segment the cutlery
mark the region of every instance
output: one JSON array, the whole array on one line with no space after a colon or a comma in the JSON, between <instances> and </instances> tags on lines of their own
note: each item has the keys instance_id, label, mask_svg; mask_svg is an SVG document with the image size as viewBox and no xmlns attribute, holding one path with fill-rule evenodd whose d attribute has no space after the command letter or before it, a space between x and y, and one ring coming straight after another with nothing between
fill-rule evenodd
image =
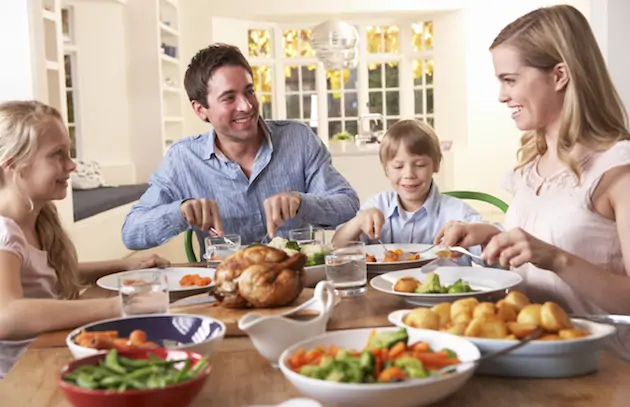
<instances>
[{"instance_id":1,"label":"cutlery","mask_svg":"<svg viewBox=\"0 0 630 407\"><path fill-rule=\"evenodd\" d=\"M599 323L614 325L630 325L630 315L599 315L591 314L583 315L569 314L570 318L582 319L594 322Z\"/></svg>"},{"instance_id":2,"label":"cutlery","mask_svg":"<svg viewBox=\"0 0 630 407\"><path fill-rule=\"evenodd\" d=\"M436 251L436 255L440 256L441 255L445 255L449 253L447 252L456 252L467 255L471 257L476 259L483 260L480 256L472 253L466 249L458 246L453 246L446 248Z\"/></svg>"},{"instance_id":3,"label":"cutlery","mask_svg":"<svg viewBox=\"0 0 630 407\"><path fill-rule=\"evenodd\" d=\"M380 245L382 246L384 253L385 257L389 257L389 251L383 243L379 237L377 240Z\"/></svg>"},{"instance_id":4,"label":"cutlery","mask_svg":"<svg viewBox=\"0 0 630 407\"><path fill-rule=\"evenodd\" d=\"M222 235L223 240L228 244L234 246L236 246L236 244L231 240L223 236ZM220 236L220 235L216 229L212 227L209 229L218 236Z\"/></svg>"},{"instance_id":5,"label":"cutlery","mask_svg":"<svg viewBox=\"0 0 630 407\"><path fill-rule=\"evenodd\" d=\"M482 362L513 351L540 337L543 333L543 331L539 326L535 331L521 339L518 343L495 352L491 352L484 355L477 359L469 361L462 362L456 365L447 366L437 371L438 375L450 373L456 370L458 366L467 365L478 365Z\"/></svg>"}]
</instances>

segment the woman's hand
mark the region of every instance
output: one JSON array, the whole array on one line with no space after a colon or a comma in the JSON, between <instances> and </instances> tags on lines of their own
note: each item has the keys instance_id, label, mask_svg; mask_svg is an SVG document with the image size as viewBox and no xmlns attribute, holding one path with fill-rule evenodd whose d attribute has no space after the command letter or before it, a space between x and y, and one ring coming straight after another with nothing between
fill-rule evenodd
<instances>
[{"instance_id":1,"label":"woman's hand","mask_svg":"<svg viewBox=\"0 0 630 407\"><path fill-rule=\"evenodd\" d=\"M487 263L492 264L498 263L505 268L514 267L518 267L526 263L531 263L540 268L552 271L555 270L557 260L562 258L563 251L556 247L546 243L536 238L518 227L509 231L498 234L492 238L483 251L482 257Z\"/></svg>"},{"instance_id":2,"label":"woman's hand","mask_svg":"<svg viewBox=\"0 0 630 407\"><path fill-rule=\"evenodd\" d=\"M370 209L363 210L358 216L356 220L359 227L361 231L367 235L371 239L375 239L379 238L385 221L383 213L379 209L375 208L368 208Z\"/></svg>"},{"instance_id":3,"label":"woman's hand","mask_svg":"<svg viewBox=\"0 0 630 407\"><path fill-rule=\"evenodd\" d=\"M150 268L156 268L169 267L171 263L167 260L155 254L149 256L143 257L138 257L126 259L124 261L124 270L134 270Z\"/></svg>"},{"instance_id":4,"label":"woman's hand","mask_svg":"<svg viewBox=\"0 0 630 407\"><path fill-rule=\"evenodd\" d=\"M444 247L459 246L467 249L473 246L487 244L493 237L502 232L496 227L487 223L470 223L458 221L448 221L438 233L434 240L434 245L439 243Z\"/></svg>"}]
</instances>

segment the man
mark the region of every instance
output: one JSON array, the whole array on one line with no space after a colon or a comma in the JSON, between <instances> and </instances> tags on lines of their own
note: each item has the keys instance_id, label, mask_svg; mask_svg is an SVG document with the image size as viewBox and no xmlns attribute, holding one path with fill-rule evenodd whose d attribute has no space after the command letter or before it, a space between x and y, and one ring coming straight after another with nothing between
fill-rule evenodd
<instances>
[{"instance_id":1,"label":"man","mask_svg":"<svg viewBox=\"0 0 630 407\"><path fill-rule=\"evenodd\" d=\"M128 249L137 250L158 246L191 227L195 230L202 246L205 235L240 234L245 245L278 234L284 235L291 229L313 226L327 228L333 228L351 219L359 208L359 199L347 181L333 168L330 154L320 139L305 124L286 121L265 121L259 117L259 104L254 90L251 67L237 47L224 44L214 44L196 53L185 74L184 84L193 108L198 117L213 125L214 131L184 139L172 145L158 170L152 175L149 188L127 216L122 229L123 242Z\"/></svg>"}]
</instances>

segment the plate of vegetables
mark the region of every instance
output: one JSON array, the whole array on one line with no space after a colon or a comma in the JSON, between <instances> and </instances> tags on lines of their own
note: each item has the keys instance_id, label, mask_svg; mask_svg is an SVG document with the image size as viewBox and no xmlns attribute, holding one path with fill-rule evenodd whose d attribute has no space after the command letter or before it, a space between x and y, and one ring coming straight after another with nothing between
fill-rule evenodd
<instances>
[{"instance_id":1,"label":"plate of vegetables","mask_svg":"<svg viewBox=\"0 0 630 407\"><path fill-rule=\"evenodd\" d=\"M420 269L403 270L381 274L370 281L371 286L377 290L404 298L408 302L415 305L433 305L443 302L452 302L459 299L469 297L481 298L507 290L520 284L522 279L518 273L502 269L479 267L463 267L440 267L429 273L424 272Z\"/></svg>"},{"instance_id":2,"label":"plate of vegetables","mask_svg":"<svg viewBox=\"0 0 630 407\"><path fill-rule=\"evenodd\" d=\"M460 363L478 358L480 354L476 346L464 338L442 332L425 330L410 330L394 327L390 328L345 330L329 332L296 344L285 351L280 358L280 369L288 380L302 393L323 403L348 406L378 406L399 407L424 406L445 398L461 387L474 373L474 365L460 365ZM438 370L446 366L454 367L449 373L437 374Z\"/></svg>"}]
</instances>

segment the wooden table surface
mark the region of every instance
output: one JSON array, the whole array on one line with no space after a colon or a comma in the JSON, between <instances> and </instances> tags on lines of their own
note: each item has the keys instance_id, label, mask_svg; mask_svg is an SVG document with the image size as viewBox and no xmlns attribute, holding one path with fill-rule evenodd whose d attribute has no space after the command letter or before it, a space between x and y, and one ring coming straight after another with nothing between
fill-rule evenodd
<instances>
[{"instance_id":1,"label":"wooden table surface","mask_svg":"<svg viewBox=\"0 0 630 407\"><path fill-rule=\"evenodd\" d=\"M630 406L630 365L602 351L599 372L590 375L568 379L548 379L528 380L475 375L466 385L455 394L437 405L447 407L516 407L520 406L535 407L605 407ZM215 368L201 394L190 407L238 407L252 405L274 405L295 397L303 397L284 378L280 371L272 368L268 362L258 354L247 336L224 339L215 359ZM46 341L38 341L39 345L30 347L0 384L0 405L14 407L70 407L57 387L56 374L61 366L72 359L71 353L63 346L46 346ZM401 299L378 292L370 288L365 296L342 300L336 307L329 324L329 330L365 327L388 326L387 315L393 310L409 307ZM99 291L90 289L86 296L102 295Z\"/></svg>"}]
</instances>

